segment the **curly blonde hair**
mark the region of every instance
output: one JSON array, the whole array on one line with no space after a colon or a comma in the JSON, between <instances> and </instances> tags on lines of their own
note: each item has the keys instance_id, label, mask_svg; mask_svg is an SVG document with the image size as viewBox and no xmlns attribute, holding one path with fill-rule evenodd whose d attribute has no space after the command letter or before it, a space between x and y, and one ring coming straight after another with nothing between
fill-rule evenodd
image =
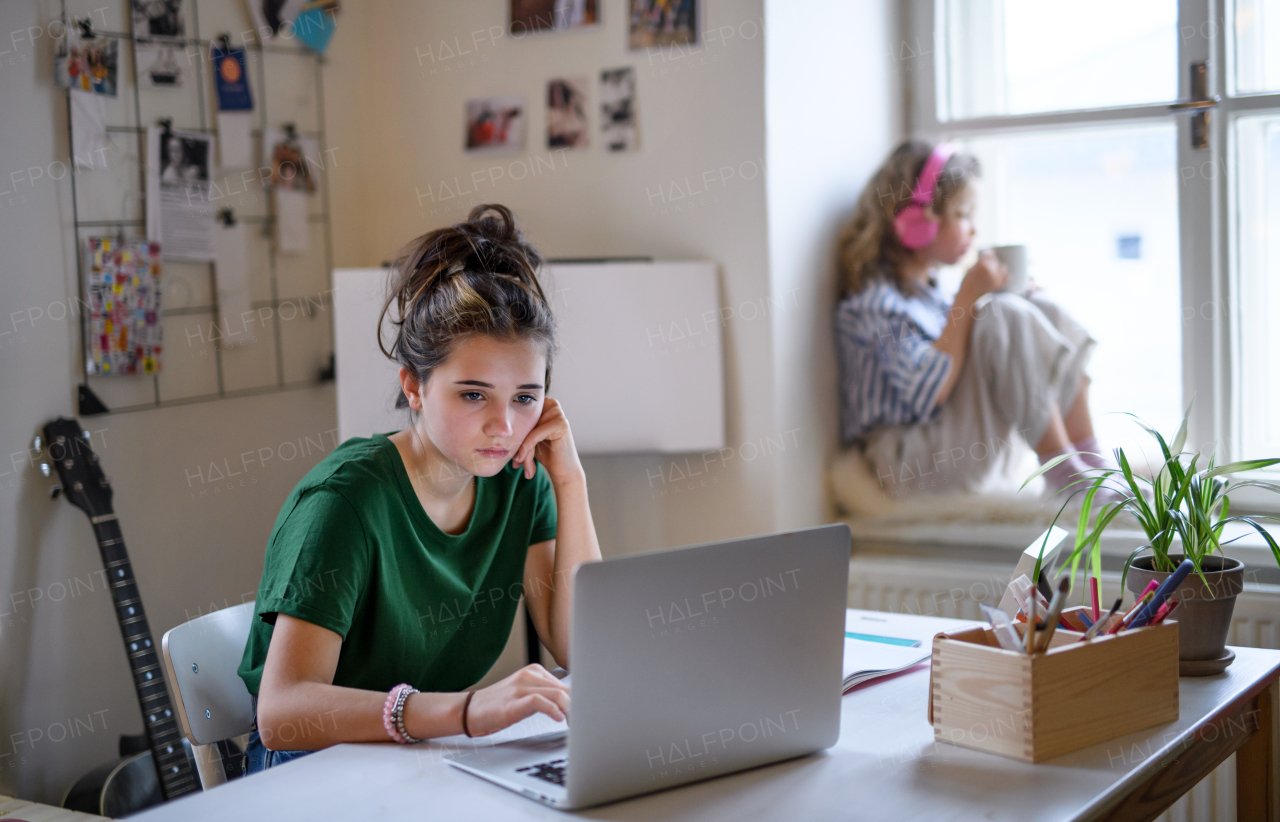
<instances>
[{"instance_id":1,"label":"curly blonde hair","mask_svg":"<svg viewBox=\"0 0 1280 822\"><path fill-rule=\"evenodd\" d=\"M837 252L840 298L860 292L871 278L881 275L890 277L904 294L911 294L915 286L901 274L901 265L915 253L901 244L893 226L896 215L908 203L919 175L936 144L910 139L897 147L868 182L860 198L854 215L840 235ZM970 155L957 152L948 159L939 177L931 207L935 214L941 214L946 204L981 173L978 161Z\"/></svg>"}]
</instances>

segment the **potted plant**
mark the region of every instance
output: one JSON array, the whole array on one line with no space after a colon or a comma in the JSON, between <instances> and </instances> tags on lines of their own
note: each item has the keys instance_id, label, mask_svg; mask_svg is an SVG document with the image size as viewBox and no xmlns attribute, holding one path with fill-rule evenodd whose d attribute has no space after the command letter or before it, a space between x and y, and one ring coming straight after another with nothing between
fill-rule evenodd
<instances>
[{"instance_id":1,"label":"potted plant","mask_svg":"<svg viewBox=\"0 0 1280 822\"><path fill-rule=\"evenodd\" d=\"M1179 648L1183 675L1218 673L1235 658L1225 645L1236 597L1243 589L1243 563L1223 554L1222 530L1228 523L1241 522L1253 528L1263 539L1280 565L1280 544L1257 520L1280 521L1276 516L1231 516L1229 493L1234 488L1259 487L1280 494L1280 485L1256 479L1233 480L1231 475L1279 464L1280 459L1254 459L1215 466L1213 456L1200 468L1201 454L1185 452L1188 410L1172 443L1135 416L1135 421L1157 441L1164 461L1151 479L1134 472L1123 448L1114 449L1118 469L1092 469L1078 480L1072 497L1084 493L1073 550L1066 560L1072 579L1087 556L1094 577L1101 579L1101 533L1125 510L1138 521L1148 541L1127 559L1121 584L1136 596L1153 580L1161 584L1185 558L1191 560L1195 569L1171 596L1178 600ZM1104 487L1121 494L1120 501L1102 505L1090 527L1094 497ZM1065 455L1048 462L1028 478L1027 482L1070 456ZM1181 543L1181 554L1173 553L1175 539ZM1033 572L1039 577L1039 560ZM1138 557L1149 549L1150 556Z\"/></svg>"}]
</instances>

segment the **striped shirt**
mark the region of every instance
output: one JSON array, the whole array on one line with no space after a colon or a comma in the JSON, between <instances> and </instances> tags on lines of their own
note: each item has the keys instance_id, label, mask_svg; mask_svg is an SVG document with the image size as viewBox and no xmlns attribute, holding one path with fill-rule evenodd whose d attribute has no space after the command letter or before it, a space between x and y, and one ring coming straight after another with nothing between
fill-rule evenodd
<instances>
[{"instance_id":1,"label":"striped shirt","mask_svg":"<svg viewBox=\"0 0 1280 822\"><path fill-rule=\"evenodd\" d=\"M848 447L879 426L912 424L925 420L935 411L938 392L950 372L953 358L932 345L945 328L950 305L935 286L921 287L913 297L904 296L887 278L873 278L858 292L839 302L834 318L840 369L840 417L841 441Z\"/></svg>"}]
</instances>

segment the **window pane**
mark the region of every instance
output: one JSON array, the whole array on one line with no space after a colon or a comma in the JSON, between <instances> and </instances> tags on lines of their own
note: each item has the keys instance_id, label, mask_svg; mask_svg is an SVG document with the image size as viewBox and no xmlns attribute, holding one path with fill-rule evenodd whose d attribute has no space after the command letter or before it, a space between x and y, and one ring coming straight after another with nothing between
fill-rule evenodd
<instances>
[{"instance_id":1,"label":"window pane","mask_svg":"<svg viewBox=\"0 0 1280 822\"><path fill-rule=\"evenodd\" d=\"M983 174L977 185L977 248L1020 243L1028 247L1029 273L1039 287L1087 328L1098 343L1088 368L1092 381L1089 395L1099 439L1106 448L1149 441L1128 417L1106 412L1131 412L1172 437L1181 419L1181 322L1176 147L1175 125L1164 121L1154 125L1059 130L972 139L961 145L980 160ZM963 265L947 273L942 285L957 288Z\"/></svg>"},{"instance_id":2,"label":"window pane","mask_svg":"<svg viewBox=\"0 0 1280 822\"><path fill-rule=\"evenodd\" d=\"M1244 93L1280 90L1280 0L1236 0L1234 11L1236 56L1236 90Z\"/></svg>"},{"instance_id":3,"label":"window pane","mask_svg":"<svg viewBox=\"0 0 1280 822\"><path fill-rule=\"evenodd\" d=\"M1241 441L1243 457L1271 456L1280 451L1280 330L1275 319L1280 316L1280 250L1273 238L1280 237L1280 115L1241 118L1236 125L1238 213L1236 217L1239 256L1238 260L1240 320L1239 334L1240 376Z\"/></svg>"},{"instance_id":4,"label":"window pane","mask_svg":"<svg viewBox=\"0 0 1280 822\"><path fill-rule=\"evenodd\" d=\"M948 76L939 94L940 119L1120 106L1174 100L1177 96L1177 0L1074 0L1065 3L1042 0L941 0L939 5L947 46Z\"/></svg>"}]
</instances>

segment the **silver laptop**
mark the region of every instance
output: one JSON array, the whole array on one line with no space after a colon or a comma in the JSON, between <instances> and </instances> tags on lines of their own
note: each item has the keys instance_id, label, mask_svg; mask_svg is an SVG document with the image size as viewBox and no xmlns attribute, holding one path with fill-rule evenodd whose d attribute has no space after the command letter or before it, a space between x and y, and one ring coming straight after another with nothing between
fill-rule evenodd
<instances>
[{"instance_id":1,"label":"silver laptop","mask_svg":"<svg viewBox=\"0 0 1280 822\"><path fill-rule=\"evenodd\" d=\"M454 766L559 809L576 809L668 788L815 752L834 744L839 733L844 623L851 538L847 525L839 524L605 560L580 567L576 573L571 658L571 730L460 751L444 758Z\"/></svg>"}]
</instances>

